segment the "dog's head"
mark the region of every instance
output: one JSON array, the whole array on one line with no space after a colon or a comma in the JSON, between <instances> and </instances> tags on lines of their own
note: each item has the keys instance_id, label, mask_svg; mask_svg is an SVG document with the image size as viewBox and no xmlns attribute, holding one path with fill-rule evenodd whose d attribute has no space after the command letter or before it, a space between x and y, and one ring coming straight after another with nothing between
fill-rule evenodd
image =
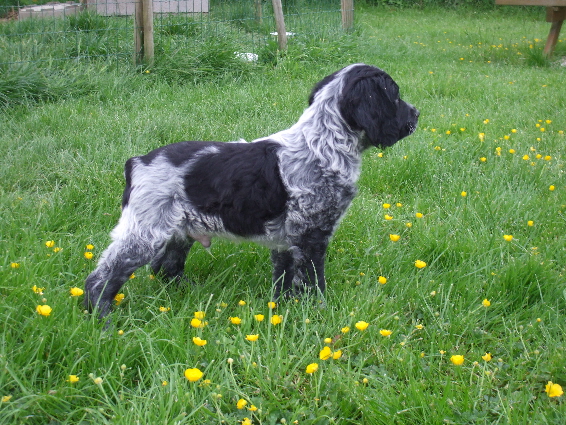
<instances>
[{"instance_id":1,"label":"dog's head","mask_svg":"<svg viewBox=\"0 0 566 425\"><path fill-rule=\"evenodd\" d=\"M371 145L383 148L393 145L398 141L414 132L417 126L419 111L412 105L400 99L398 86L392 78L384 71L376 67L363 64L352 65L326 77L315 86L309 98L309 105L315 102L317 94L329 84L338 80L340 89L338 101L338 107L343 119L353 130L363 132L364 138L364 147Z\"/></svg>"}]
</instances>

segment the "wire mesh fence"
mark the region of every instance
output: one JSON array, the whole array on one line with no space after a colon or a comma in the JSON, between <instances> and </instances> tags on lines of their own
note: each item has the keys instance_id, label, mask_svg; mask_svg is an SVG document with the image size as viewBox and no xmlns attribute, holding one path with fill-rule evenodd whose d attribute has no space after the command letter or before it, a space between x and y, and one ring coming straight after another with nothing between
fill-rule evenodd
<instances>
[{"instance_id":1,"label":"wire mesh fence","mask_svg":"<svg viewBox=\"0 0 566 425\"><path fill-rule=\"evenodd\" d=\"M139 53L135 43L136 9L141 0L82 0L81 4L74 2L10 6L0 5L0 65L33 63L55 65L72 61L102 61L116 65L131 64ZM153 0L153 35L156 59L181 52L199 55L203 44L214 48L207 50L211 61L215 55L233 49L230 53L244 60L257 60L258 55L277 40L272 1L252 0ZM291 39L330 37L342 31L342 6L339 0L284 0L283 7L286 27Z\"/></svg>"}]
</instances>

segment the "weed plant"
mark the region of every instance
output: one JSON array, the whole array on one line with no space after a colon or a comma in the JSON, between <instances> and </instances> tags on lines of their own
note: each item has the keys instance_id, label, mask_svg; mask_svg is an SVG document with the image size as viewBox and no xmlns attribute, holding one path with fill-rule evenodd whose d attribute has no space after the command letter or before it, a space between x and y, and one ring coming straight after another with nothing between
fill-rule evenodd
<instances>
[{"instance_id":1,"label":"weed plant","mask_svg":"<svg viewBox=\"0 0 566 425\"><path fill-rule=\"evenodd\" d=\"M65 94L62 88L51 95L53 81L23 68L19 80L0 81L0 94L11 88L29 96L7 101L0 114L0 238L2 245L0 269L0 424L441 424L563 424L566 407L560 388L566 387L566 287L565 283L566 183L563 152L566 131L564 69L559 64L566 51L562 40L550 61L540 55L548 29L542 14L529 12L368 8L357 12L358 31L343 39L291 39L286 56L271 52L270 59L232 72L223 63L209 65L223 69L210 78L182 78L172 70L195 65L180 56L194 54L175 44L176 31L162 35L170 60L144 72L75 68ZM145 267L133 274L116 302L109 330L84 311L80 290L109 239L108 233L118 220L123 186L122 167L127 158L179 140L252 140L291 126L305 107L310 88L324 76L354 61L382 66L399 83L403 97L422 111L417 132L386 151L368 150L364 155L359 194L335 235L328 251L326 308L317 297L268 305L272 293L268 250L255 245L214 241L209 252L195 245L185 268L189 281L176 286L159 280ZM229 36L218 44L232 50Z\"/></svg>"}]
</instances>

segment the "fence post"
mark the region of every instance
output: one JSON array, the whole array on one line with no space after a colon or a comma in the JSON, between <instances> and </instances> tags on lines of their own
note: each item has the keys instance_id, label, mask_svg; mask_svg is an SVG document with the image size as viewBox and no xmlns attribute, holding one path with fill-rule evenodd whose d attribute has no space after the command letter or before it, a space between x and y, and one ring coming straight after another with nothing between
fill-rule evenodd
<instances>
[{"instance_id":1,"label":"fence post","mask_svg":"<svg viewBox=\"0 0 566 425\"><path fill-rule=\"evenodd\" d=\"M143 62L148 66L152 66L154 61L153 19L153 9L152 0L135 0L134 29L134 61L136 66Z\"/></svg>"},{"instance_id":2,"label":"fence post","mask_svg":"<svg viewBox=\"0 0 566 425\"><path fill-rule=\"evenodd\" d=\"M257 23L262 24L263 19L262 6L262 0L254 0L255 8L255 18Z\"/></svg>"},{"instance_id":3,"label":"fence post","mask_svg":"<svg viewBox=\"0 0 566 425\"><path fill-rule=\"evenodd\" d=\"M342 25L343 30L347 31L353 28L354 22L354 0L341 0Z\"/></svg>"},{"instance_id":4,"label":"fence post","mask_svg":"<svg viewBox=\"0 0 566 425\"><path fill-rule=\"evenodd\" d=\"M143 46L144 60L148 66L152 66L154 59L154 49L153 26L153 0L142 0L143 4Z\"/></svg>"},{"instance_id":5,"label":"fence post","mask_svg":"<svg viewBox=\"0 0 566 425\"><path fill-rule=\"evenodd\" d=\"M281 0L272 0L272 3L274 11L274 16L276 24L277 33L279 50L286 51L287 43L287 37Z\"/></svg>"},{"instance_id":6,"label":"fence post","mask_svg":"<svg viewBox=\"0 0 566 425\"><path fill-rule=\"evenodd\" d=\"M143 58L143 0L136 0L134 4L135 9L134 14L134 58L133 56L134 65L138 65L142 62Z\"/></svg>"}]
</instances>

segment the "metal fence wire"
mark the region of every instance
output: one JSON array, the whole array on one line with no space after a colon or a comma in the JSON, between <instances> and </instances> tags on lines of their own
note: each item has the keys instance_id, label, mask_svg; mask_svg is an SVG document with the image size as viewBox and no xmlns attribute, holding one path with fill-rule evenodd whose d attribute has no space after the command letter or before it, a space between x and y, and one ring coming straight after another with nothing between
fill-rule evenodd
<instances>
[{"instance_id":1,"label":"metal fence wire","mask_svg":"<svg viewBox=\"0 0 566 425\"><path fill-rule=\"evenodd\" d=\"M0 5L0 66L27 63L43 63L53 65L70 61L102 61L120 64L132 63L140 52L136 50L134 31L136 23L135 17L138 0L82 0L82 2L51 3L10 6ZM271 0L153 0L153 34L156 61L161 56L184 49L191 51L198 43L221 44L229 39L229 46L235 46L234 54L245 60L256 60L258 51L277 41L276 25ZM286 27L290 42L295 38L329 37L343 30L342 15L343 7L339 0L284 0L282 4Z\"/></svg>"}]
</instances>

